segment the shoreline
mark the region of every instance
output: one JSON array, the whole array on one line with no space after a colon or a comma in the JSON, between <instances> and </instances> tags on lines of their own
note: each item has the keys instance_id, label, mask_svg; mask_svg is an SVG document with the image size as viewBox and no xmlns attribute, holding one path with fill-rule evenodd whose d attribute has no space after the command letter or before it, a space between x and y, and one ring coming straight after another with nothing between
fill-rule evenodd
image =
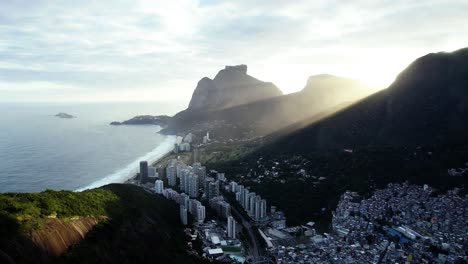
<instances>
[{"instance_id":1,"label":"shoreline","mask_svg":"<svg viewBox=\"0 0 468 264\"><path fill-rule=\"evenodd\" d=\"M131 162L125 167L118 170L83 187L78 188L73 191L79 192L96 188L113 183L118 183L122 184L129 183L134 180L139 170L139 162L143 160L149 161L147 163L153 164L158 162L172 153L174 144L177 138L175 135L167 135L164 141L163 141L152 150L144 155L137 158Z\"/></svg>"},{"instance_id":2,"label":"shoreline","mask_svg":"<svg viewBox=\"0 0 468 264\"><path fill-rule=\"evenodd\" d=\"M159 158L152 162L151 162L149 166L155 166L161 161L171 155L172 155L172 150L171 150ZM128 179L123 182L123 184L134 184L136 180L136 178L138 174L138 172L136 173Z\"/></svg>"}]
</instances>

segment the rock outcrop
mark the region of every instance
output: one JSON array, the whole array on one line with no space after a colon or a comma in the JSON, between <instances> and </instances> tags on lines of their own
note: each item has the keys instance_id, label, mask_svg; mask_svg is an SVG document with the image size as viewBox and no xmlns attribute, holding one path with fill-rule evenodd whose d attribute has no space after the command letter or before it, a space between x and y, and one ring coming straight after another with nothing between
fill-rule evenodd
<instances>
[{"instance_id":1,"label":"rock outcrop","mask_svg":"<svg viewBox=\"0 0 468 264\"><path fill-rule=\"evenodd\" d=\"M105 220L106 218L85 217L83 218L66 221L58 219L51 219L41 226L40 230L35 230L30 233L30 239L43 253L49 256L55 257L59 256L68 250L70 246L72 246L84 239L87 233L97 224Z\"/></svg>"},{"instance_id":2,"label":"rock outcrop","mask_svg":"<svg viewBox=\"0 0 468 264\"><path fill-rule=\"evenodd\" d=\"M75 116L62 112L59 113L54 116L56 117L68 119L76 118L75 117Z\"/></svg>"},{"instance_id":3,"label":"rock outcrop","mask_svg":"<svg viewBox=\"0 0 468 264\"><path fill-rule=\"evenodd\" d=\"M189 104L188 110L197 110L201 111L216 110L230 107L282 95L282 92L273 84L269 82L263 82L247 74L247 65L239 65L237 66L227 66L216 75L214 79L212 79L205 77L199 81L196 88L193 93L191 100Z\"/></svg>"}]
</instances>

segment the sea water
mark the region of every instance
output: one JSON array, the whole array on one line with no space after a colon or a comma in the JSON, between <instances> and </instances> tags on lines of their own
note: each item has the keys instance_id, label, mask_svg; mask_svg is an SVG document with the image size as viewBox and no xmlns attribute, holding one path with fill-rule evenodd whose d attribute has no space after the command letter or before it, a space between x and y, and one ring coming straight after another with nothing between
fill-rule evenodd
<instances>
[{"instance_id":1,"label":"sea water","mask_svg":"<svg viewBox=\"0 0 468 264\"><path fill-rule=\"evenodd\" d=\"M172 149L175 141L175 136L166 136L158 134L160 127L152 125L126 126L110 126L109 122L129 119L136 115L145 114L157 115L162 114L172 115L183 108L183 103L101 103L61 104L31 103L24 104L12 103L0 103L0 192L31 192L42 191L46 189L63 190L81 190L98 187L110 183L123 182L137 172L140 160L154 161ZM60 118L53 116L59 112L65 112L77 117L72 119Z\"/></svg>"}]
</instances>

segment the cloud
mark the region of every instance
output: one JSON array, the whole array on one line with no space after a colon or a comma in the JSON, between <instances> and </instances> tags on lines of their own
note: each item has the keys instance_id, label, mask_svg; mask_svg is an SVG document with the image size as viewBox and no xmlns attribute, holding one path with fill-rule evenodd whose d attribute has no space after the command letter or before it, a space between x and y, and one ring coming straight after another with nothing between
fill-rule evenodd
<instances>
[{"instance_id":1,"label":"cloud","mask_svg":"<svg viewBox=\"0 0 468 264\"><path fill-rule=\"evenodd\" d=\"M309 75L327 72L386 84L411 61L425 53L460 48L468 42L467 18L463 11L468 9L466 1L330 1L285 1L279 0L261 1L200 1L192 0L168 1L152 0L130 1L7 1L2 1L0 14L0 101L18 97L22 90L14 92L4 87L29 87L43 93L43 99L59 100L92 99L96 100L112 92L113 98L128 98L129 93L135 93L134 99L148 95L169 100L188 100L197 81L204 76L212 77L223 65L247 63L251 74L261 79L274 82L286 92L297 91L303 87ZM47 97L43 84L61 88L53 91L62 95ZM24 98L31 96L24 92Z\"/></svg>"}]
</instances>

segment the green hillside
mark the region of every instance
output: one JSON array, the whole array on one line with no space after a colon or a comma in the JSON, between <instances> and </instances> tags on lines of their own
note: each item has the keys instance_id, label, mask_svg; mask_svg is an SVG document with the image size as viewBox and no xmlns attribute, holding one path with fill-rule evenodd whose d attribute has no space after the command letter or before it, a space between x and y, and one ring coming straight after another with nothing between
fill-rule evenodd
<instances>
[{"instance_id":1,"label":"green hillside","mask_svg":"<svg viewBox=\"0 0 468 264\"><path fill-rule=\"evenodd\" d=\"M40 193L10 193L0 194L0 262L6 260L15 263L147 263L153 263L156 257L160 263L203 263L200 259L189 255L186 251L186 240L178 215L178 208L176 204L161 197L150 194L135 186L118 184L112 184L100 188L81 192L55 191L48 190ZM51 257L41 248L37 246L39 242L32 243L32 233L40 233L39 237L45 240L64 239L61 237L54 238L54 231L48 234L44 234L44 227L52 221L66 225L77 219L84 218L97 217L103 220L98 224L79 242L58 258Z\"/></svg>"}]
</instances>

